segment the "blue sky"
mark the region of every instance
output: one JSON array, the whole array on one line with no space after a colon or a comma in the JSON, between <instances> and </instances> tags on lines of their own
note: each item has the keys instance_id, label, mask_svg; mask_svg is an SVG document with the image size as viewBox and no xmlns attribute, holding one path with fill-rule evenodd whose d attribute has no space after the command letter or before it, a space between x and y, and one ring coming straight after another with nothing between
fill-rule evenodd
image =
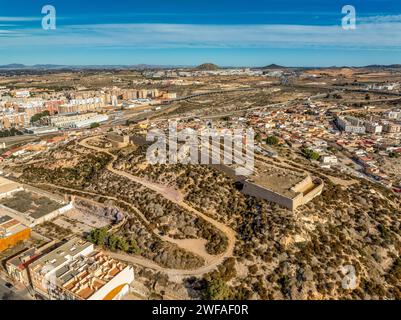
<instances>
[{"instance_id":1,"label":"blue sky","mask_svg":"<svg viewBox=\"0 0 401 320\"><path fill-rule=\"evenodd\" d=\"M273 63L291 66L333 66L401 63L401 4L399 0L349 0L345 1L329 0L213 0L167 0L162 1L112 0L83 1L73 0L0 0L0 64L16 63L33 64L67 64L72 65L123 64L195 65L205 62L212 62L225 66L261 66ZM43 30L41 26L41 8L47 4L54 5L57 13L57 30ZM357 26L355 30L345 30L341 29L342 7L347 4L354 5L357 15Z\"/></svg>"}]
</instances>

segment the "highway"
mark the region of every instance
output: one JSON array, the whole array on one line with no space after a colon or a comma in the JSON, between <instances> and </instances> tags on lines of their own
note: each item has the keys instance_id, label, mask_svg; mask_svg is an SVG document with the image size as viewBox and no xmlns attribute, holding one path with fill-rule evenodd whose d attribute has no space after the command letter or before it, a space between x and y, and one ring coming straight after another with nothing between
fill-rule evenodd
<instances>
[{"instance_id":1,"label":"highway","mask_svg":"<svg viewBox=\"0 0 401 320\"><path fill-rule=\"evenodd\" d=\"M237 92L244 92L257 90L260 88L238 88L240 89L223 90L219 90L204 92L193 94L183 97L178 98L171 100L159 105L155 105L138 108L134 110L125 111L123 116L109 122L111 125L119 125L123 124L128 120L142 121L153 117L159 113L165 112L169 107L173 103L187 100L198 97L212 95ZM163 109L156 110L159 106ZM147 108L148 112L145 112Z\"/></svg>"},{"instance_id":2,"label":"highway","mask_svg":"<svg viewBox=\"0 0 401 320\"><path fill-rule=\"evenodd\" d=\"M171 100L165 103L166 105L169 104L176 102L187 100L191 99L192 98L204 96L219 94L229 93L238 92L253 91L259 89L257 88L236 88L238 89L223 90L219 90L203 92L192 94L187 96L174 99Z\"/></svg>"},{"instance_id":3,"label":"highway","mask_svg":"<svg viewBox=\"0 0 401 320\"><path fill-rule=\"evenodd\" d=\"M320 86L304 84L291 84L291 87L310 89L316 89L335 90L337 91L355 92L359 93L376 94L392 96L397 97L401 97L401 93L397 92L385 91L379 90L375 90L360 88L354 88L347 86L342 86L328 85Z\"/></svg>"},{"instance_id":4,"label":"highway","mask_svg":"<svg viewBox=\"0 0 401 320\"><path fill-rule=\"evenodd\" d=\"M25 134L20 136L16 136L0 138L0 144L5 143L7 148L17 144L24 143L32 141L41 137L53 137L61 134L59 133L61 132L56 132L54 133L34 134Z\"/></svg>"}]
</instances>

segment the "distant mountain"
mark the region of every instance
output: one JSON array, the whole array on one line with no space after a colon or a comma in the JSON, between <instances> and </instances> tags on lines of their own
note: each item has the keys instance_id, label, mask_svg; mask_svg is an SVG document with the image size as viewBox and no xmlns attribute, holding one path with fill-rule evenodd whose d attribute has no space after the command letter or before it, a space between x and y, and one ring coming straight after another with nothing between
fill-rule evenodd
<instances>
[{"instance_id":1,"label":"distant mountain","mask_svg":"<svg viewBox=\"0 0 401 320\"><path fill-rule=\"evenodd\" d=\"M31 67L27 66L25 66L26 68L43 69L65 68L66 66L61 65L47 64L36 64Z\"/></svg>"},{"instance_id":2,"label":"distant mountain","mask_svg":"<svg viewBox=\"0 0 401 320\"><path fill-rule=\"evenodd\" d=\"M12 64L4 65L0 66L0 69L20 69L25 68L25 65L21 64L17 64L16 63Z\"/></svg>"},{"instance_id":3,"label":"distant mountain","mask_svg":"<svg viewBox=\"0 0 401 320\"><path fill-rule=\"evenodd\" d=\"M202 64L195 68L198 70L209 71L211 71L218 70L219 68L220 67L215 64L211 63L206 63Z\"/></svg>"},{"instance_id":4,"label":"distant mountain","mask_svg":"<svg viewBox=\"0 0 401 320\"><path fill-rule=\"evenodd\" d=\"M363 67L366 68L376 68L374 69L381 68L401 68L401 64L393 64L391 65L370 65Z\"/></svg>"},{"instance_id":5,"label":"distant mountain","mask_svg":"<svg viewBox=\"0 0 401 320\"><path fill-rule=\"evenodd\" d=\"M261 68L264 69L289 69L286 67L275 64L271 64L269 65Z\"/></svg>"}]
</instances>

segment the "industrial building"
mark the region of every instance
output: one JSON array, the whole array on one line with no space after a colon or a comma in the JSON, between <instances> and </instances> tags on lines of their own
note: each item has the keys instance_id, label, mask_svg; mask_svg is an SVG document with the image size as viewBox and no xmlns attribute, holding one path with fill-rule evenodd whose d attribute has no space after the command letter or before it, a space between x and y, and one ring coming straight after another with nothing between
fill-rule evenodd
<instances>
[{"instance_id":1,"label":"industrial building","mask_svg":"<svg viewBox=\"0 0 401 320\"><path fill-rule=\"evenodd\" d=\"M0 177L0 211L17 220L27 226L32 227L55 218L60 215L65 213L73 208L72 204L54 195L30 186L20 184L4 178Z\"/></svg>"},{"instance_id":2,"label":"industrial building","mask_svg":"<svg viewBox=\"0 0 401 320\"><path fill-rule=\"evenodd\" d=\"M88 113L86 114L82 114L67 116L56 116L51 118L51 124L56 127L61 128L84 128L89 126L94 123L101 123L106 121L110 118L106 115L103 115L95 113Z\"/></svg>"},{"instance_id":3,"label":"industrial building","mask_svg":"<svg viewBox=\"0 0 401 320\"><path fill-rule=\"evenodd\" d=\"M18 183L2 177L0 177L0 199L6 197L10 196L15 193L23 190L23 186L22 185Z\"/></svg>"}]
</instances>

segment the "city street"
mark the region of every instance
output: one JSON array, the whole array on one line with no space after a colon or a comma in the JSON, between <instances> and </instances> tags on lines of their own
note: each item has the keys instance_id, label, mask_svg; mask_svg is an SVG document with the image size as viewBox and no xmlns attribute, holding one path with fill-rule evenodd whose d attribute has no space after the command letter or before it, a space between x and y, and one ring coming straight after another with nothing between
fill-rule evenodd
<instances>
[{"instance_id":1,"label":"city street","mask_svg":"<svg viewBox=\"0 0 401 320\"><path fill-rule=\"evenodd\" d=\"M19 290L15 287L13 287L10 289L6 287L6 285L7 281L2 278L0 278L0 300L32 300L32 298L30 297L27 289Z\"/></svg>"}]
</instances>

